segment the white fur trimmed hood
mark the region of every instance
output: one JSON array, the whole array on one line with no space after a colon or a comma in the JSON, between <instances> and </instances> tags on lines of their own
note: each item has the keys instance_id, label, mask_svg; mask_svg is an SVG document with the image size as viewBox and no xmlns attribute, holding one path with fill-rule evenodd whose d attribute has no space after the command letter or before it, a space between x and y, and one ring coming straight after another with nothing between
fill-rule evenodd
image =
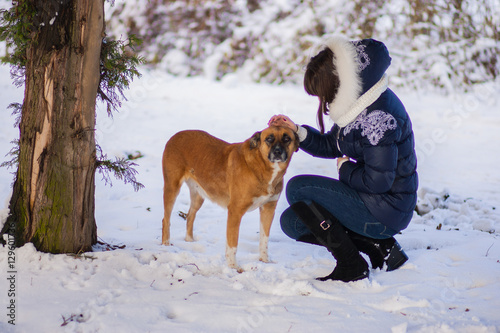
<instances>
[{"instance_id":1,"label":"white fur trimmed hood","mask_svg":"<svg viewBox=\"0 0 500 333\"><path fill-rule=\"evenodd\" d=\"M336 36L325 39L317 50L318 52L328 47L334 52L334 63L339 79L340 85L337 94L334 99L329 105L329 115L334 122L341 127L344 127L355 119L365 109L376 101L387 88L388 80L385 71L389 67L391 60L387 49L384 44L372 39L368 39L357 41L350 41L343 37Z\"/></svg>"}]
</instances>

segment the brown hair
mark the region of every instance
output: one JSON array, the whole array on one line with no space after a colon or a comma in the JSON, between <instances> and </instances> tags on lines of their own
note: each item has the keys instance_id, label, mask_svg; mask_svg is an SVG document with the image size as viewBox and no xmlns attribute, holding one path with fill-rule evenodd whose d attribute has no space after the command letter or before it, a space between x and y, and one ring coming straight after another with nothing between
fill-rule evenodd
<instances>
[{"instance_id":1,"label":"brown hair","mask_svg":"<svg viewBox=\"0 0 500 333\"><path fill-rule=\"evenodd\" d=\"M324 133L323 113L326 116L329 112L329 103L331 103L336 95L340 84L335 65L333 64L334 55L331 49L327 47L315 56L311 58L307 66L304 78L304 85L305 91L310 95L320 97L320 102L317 114L317 118L321 133Z\"/></svg>"}]
</instances>

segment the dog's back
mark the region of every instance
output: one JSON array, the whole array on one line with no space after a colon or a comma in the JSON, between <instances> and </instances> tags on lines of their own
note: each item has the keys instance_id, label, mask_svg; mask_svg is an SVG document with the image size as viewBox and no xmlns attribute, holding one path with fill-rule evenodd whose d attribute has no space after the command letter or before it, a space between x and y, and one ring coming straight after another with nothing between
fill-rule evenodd
<instances>
[{"instance_id":1,"label":"dog's back","mask_svg":"<svg viewBox=\"0 0 500 333\"><path fill-rule=\"evenodd\" d=\"M167 182L172 182L173 189L179 186L185 181L189 186L192 191L196 185L202 187L197 190L204 198L208 198L212 201L224 207L227 206L227 188L220 189L220 186L213 186L214 181L219 184L227 184L227 164L230 144L203 131L195 130L187 130L175 134L166 144L163 156L163 175Z\"/></svg>"}]
</instances>

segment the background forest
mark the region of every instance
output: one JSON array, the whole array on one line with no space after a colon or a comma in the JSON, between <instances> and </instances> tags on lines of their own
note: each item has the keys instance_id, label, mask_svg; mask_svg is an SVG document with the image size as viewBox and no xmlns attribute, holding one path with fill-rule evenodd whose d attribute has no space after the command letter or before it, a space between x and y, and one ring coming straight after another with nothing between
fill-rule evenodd
<instances>
[{"instance_id":1,"label":"background forest","mask_svg":"<svg viewBox=\"0 0 500 333\"><path fill-rule=\"evenodd\" d=\"M144 40L138 51L152 64L176 75L191 76L202 74L210 78L221 79L226 73L239 72L247 79L260 82L301 82L304 67L310 54L310 47L318 43L324 34L343 34L353 39L374 38L385 42L394 58L391 68L391 84L418 87L433 85L448 93L456 89L465 90L472 84L494 80L500 74L500 3L495 0L390 0L386 1L310 0L249 0L245 1L209 0L181 0L177 1L155 0L116 1L109 11L108 32L121 39L133 34Z\"/></svg>"}]
</instances>

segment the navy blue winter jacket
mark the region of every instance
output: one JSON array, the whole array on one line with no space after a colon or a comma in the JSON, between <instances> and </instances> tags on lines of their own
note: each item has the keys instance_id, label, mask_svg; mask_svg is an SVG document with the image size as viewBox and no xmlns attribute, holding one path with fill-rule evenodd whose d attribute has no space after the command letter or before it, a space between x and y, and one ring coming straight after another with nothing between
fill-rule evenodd
<instances>
[{"instance_id":1,"label":"navy blue winter jacket","mask_svg":"<svg viewBox=\"0 0 500 333\"><path fill-rule=\"evenodd\" d=\"M300 145L301 149L314 156L328 158L336 158L345 155L355 161L344 162L339 171L339 180L357 191L372 215L385 225L398 231L407 227L412 217L417 197L418 178L416 170L417 162L414 147L414 138L410 119L402 103L393 91L386 89L375 102L366 107L354 120L342 128L335 124L330 131L322 135L314 128L305 125L307 135ZM368 91L373 85L381 80L391 60L385 45L377 41L369 39L354 43L364 60L368 60L368 64L361 64L360 78L362 82L362 93Z\"/></svg>"}]
</instances>

